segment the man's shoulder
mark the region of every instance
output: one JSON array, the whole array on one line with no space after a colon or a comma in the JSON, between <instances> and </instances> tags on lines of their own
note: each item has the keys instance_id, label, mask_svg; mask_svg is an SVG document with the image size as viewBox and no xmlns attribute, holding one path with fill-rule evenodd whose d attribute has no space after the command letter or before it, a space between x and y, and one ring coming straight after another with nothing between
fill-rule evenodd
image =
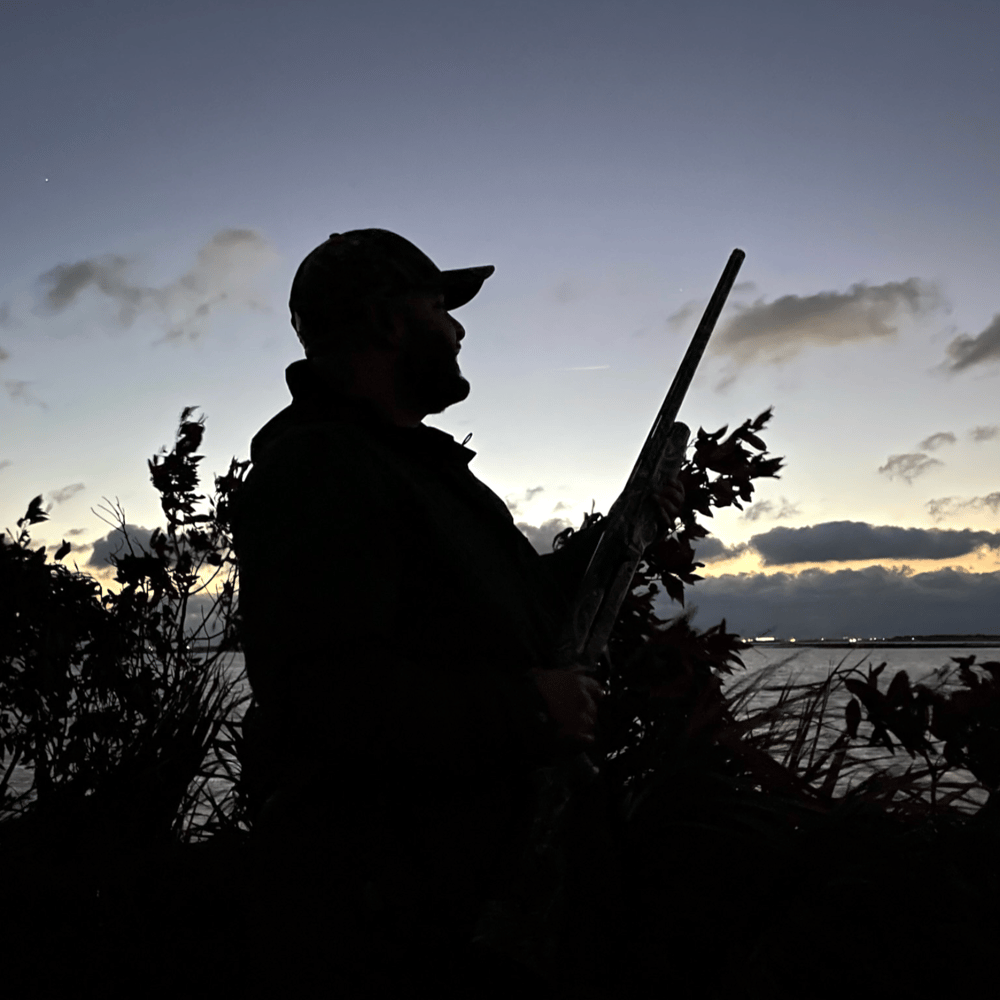
<instances>
[{"instance_id":1,"label":"man's shoulder","mask_svg":"<svg viewBox=\"0 0 1000 1000\"><path fill-rule=\"evenodd\" d=\"M347 420L323 419L295 419L279 414L255 435L251 447L251 458L254 467L273 465L283 466L303 460L322 459L327 462L340 458L345 461L385 464L391 461L391 453L362 426Z\"/></svg>"}]
</instances>

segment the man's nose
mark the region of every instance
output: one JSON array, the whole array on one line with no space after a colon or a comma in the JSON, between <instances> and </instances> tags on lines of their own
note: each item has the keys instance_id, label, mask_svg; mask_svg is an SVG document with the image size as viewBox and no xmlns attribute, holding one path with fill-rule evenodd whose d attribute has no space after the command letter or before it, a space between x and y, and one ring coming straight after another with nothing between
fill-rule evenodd
<instances>
[{"instance_id":1,"label":"man's nose","mask_svg":"<svg viewBox=\"0 0 1000 1000\"><path fill-rule=\"evenodd\" d=\"M453 318L454 326L455 324L456 336L457 340L460 344L464 338L465 334L464 328L461 323Z\"/></svg>"}]
</instances>

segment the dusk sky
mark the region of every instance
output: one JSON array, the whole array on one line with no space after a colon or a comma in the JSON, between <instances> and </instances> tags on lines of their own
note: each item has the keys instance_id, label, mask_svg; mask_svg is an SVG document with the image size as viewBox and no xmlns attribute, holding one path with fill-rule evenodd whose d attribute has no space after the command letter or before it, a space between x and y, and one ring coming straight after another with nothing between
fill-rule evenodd
<instances>
[{"instance_id":1,"label":"dusk sky","mask_svg":"<svg viewBox=\"0 0 1000 1000\"><path fill-rule=\"evenodd\" d=\"M43 493L51 520L32 529L34 545L74 544L66 564L99 573L110 528L92 512L116 497L138 530L164 524L145 461L173 439L181 409L191 404L207 416L203 486L249 452L250 437L290 400L283 371L303 353L288 318L288 288L301 259L332 232L380 226L406 236L444 269L493 263L497 270L472 302L454 313L467 330L460 363L473 388L468 400L425 422L470 443L473 472L503 498L538 549L592 508L606 512L625 483L669 382L733 248L747 256L680 419L711 431L775 408L764 439L787 463L780 479L762 482L753 508L716 516L702 583L688 593L704 628L723 616L742 633L1000 632L1000 290L1000 74L995 67L1000 8L995 1L546 2L188 2L155 5L97 2L4 4L0 112L4 133L0 266L0 527L13 531L32 497ZM283 524L297 545L320 541L323 525Z\"/></svg>"}]
</instances>

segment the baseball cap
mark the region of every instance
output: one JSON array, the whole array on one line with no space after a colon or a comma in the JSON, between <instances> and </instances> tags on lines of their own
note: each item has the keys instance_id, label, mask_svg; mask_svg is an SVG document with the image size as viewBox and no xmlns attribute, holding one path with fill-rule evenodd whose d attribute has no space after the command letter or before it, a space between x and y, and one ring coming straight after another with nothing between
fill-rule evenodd
<instances>
[{"instance_id":1,"label":"baseball cap","mask_svg":"<svg viewBox=\"0 0 1000 1000\"><path fill-rule=\"evenodd\" d=\"M332 234L326 241L309 253L299 266L292 283L289 303L292 324L304 345L303 327L321 325L370 296L387 296L423 291L443 293L447 310L455 309L470 301L495 269L493 265L469 267L442 271L430 258L404 237L383 229L372 228Z\"/></svg>"}]
</instances>

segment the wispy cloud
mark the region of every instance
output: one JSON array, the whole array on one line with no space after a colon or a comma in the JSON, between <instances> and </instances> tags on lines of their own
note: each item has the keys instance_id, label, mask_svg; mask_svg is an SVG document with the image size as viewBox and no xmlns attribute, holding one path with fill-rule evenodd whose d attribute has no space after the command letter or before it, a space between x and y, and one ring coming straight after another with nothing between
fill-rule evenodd
<instances>
[{"instance_id":1,"label":"wispy cloud","mask_svg":"<svg viewBox=\"0 0 1000 1000\"><path fill-rule=\"evenodd\" d=\"M1000 361L1000 312L993 317L988 326L977 335L960 334L945 347L948 360L944 363L946 370L956 373L977 365Z\"/></svg>"},{"instance_id":2,"label":"wispy cloud","mask_svg":"<svg viewBox=\"0 0 1000 1000\"><path fill-rule=\"evenodd\" d=\"M198 251L195 263L176 280L160 287L141 285L127 275L137 261L113 254L55 266L41 275L38 281L44 290L40 304L35 310L37 315L56 315L79 303L84 292L90 290L111 301L117 307L117 321L122 328L129 328L141 316L154 318L167 326L167 332L160 341L191 341L200 337L205 319L221 307L267 310L267 305L256 298L255 289L259 272L278 259L278 255L262 236L253 230L229 229L218 233Z\"/></svg>"},{"instance_id":3,"label":"wispy cloud","mask_svg":"<svg viewBox=\"0 0 1000 1000\"><path fill-rule=\"evenodd\" d=\"M900 314L923 316L938 308L942 301L935 284L915 278L873 286L863 282L852 285L847 292L827 291L805 296L786 295L767 303L762 297L751 305L731 304L732 315L716 333L709 348L715 354L728 355L734 365L740 367L763 362L784 363L810 345L828 346L894 337L898 330L895 320Z\"/></svg>"},{"instance_id":4,"label":"wispy cloud","mask_svg":"<svg viewBox=\"0 0 1000 1000\"><path fill-rule=\"evenodd\" d=\"M48 409L48 405L43 401L37 398L30 393L28 387L33 383L26 381L8 380L3 383L10 398L16 401L21 401L28 405L36 405L44 409Z\"/></svg>"},{"instance_id":5,"label":"wispy cloud","mask_svg":"<svg viewBox=\"0 0 1000 1000\"><path fill-rule=\"evenodd\" d=\"M902 478L912 485L913 479L927 472L932 466L945 464L939 460L922 453L892 454L884 466L879 467L878 472L892 478Z\"/></svg>"},{"instance_id":6,"label":"wispy cloud","mask_svg":"<svg viewBox=\"0 0 1000 1000\"><path fill-rule=\"evenodd\" d=\"M977 426L970 431L969 435L975 443L979 443L997 438L1000 433L1000 426L996 425L990 426Z\"/></svg>"},{"instance_id":7,"label":"wispy cloud","mask_svg":"<svg viewBox=\"0 0 1000 1000\"><path fill-rule=\"evenodd\" d=\"M921 441L917 447L924 451L934 450L946 444L953 444L957 441L955 434L948 432L938 432Z\"/></svg>"},{"instance_id":8,"label":"wispy cloud","mask_svg":"<svg viewBox=\"0 0 1000 1000\"><path fill-rule=\"evenodd\" d=\"M67 501L77 494L85 489L84 483L74 483L61 489L50 492L48 495L50 502L46 508L46 512L50 512L54 504L60 504Z\"/></svg>"},{"instance_id":9,"label":"wispy cloud","mask_svg":"<svg viewBox=\"0 0 1000 1000\"><path fill-rule=\"evenodd\" d=\"M771 519L775 520L795 516L800 512L800 504L789 502L785 497L780 497L780 506L772 500L763 500L748 507L742 515L742 520L755 521L762 519Z\"/></svg>"},{"instance_id":10,"label":"wispy cloud","mask_svg":"<svg viewBox=\"0 0 1000 1000\"><path fill-rule=\"evenodd\" d=\"M529 503L538 494L544 492L544 486L536 486L538 487L528 488L521 494L513 497L509 496L505 497L505 502L511 514L515 516L521 513L522 505Z\"/></svg>"},{"instance_id":11,"label":"wispy cloud","mask_svg":"<svg viewBox=\"0 0 1000 1000\"><path fill-rule=\"evenodd\" d=\"M936 521L968 511L976 511L988 509L995 515L1000 513L1000 492L994 492L981 497L964 498L956 497L948 497L938 498L927 501L925 505L931 517Z\"/></svg>"}]
</instances>

